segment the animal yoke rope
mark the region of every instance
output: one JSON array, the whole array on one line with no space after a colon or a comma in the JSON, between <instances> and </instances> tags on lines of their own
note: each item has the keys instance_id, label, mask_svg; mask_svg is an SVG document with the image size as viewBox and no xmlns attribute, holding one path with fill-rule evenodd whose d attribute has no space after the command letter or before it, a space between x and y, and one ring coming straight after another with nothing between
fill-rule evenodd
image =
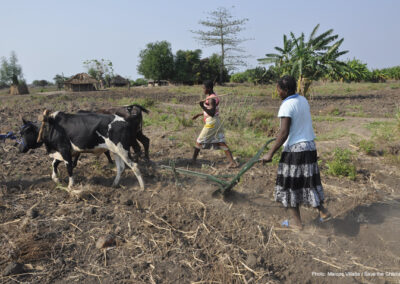
<instances>
[{"instance_id":1,"label":"animal yoke rope","mask_svg":"<svg viewBox=\"0 0 400 284\"><path fill-rule=\"evenodd\" d=\"M40 143L42 140L43 132L45 124L45 121L47 121L47 118L50 112L49 110L45 109L42 116L41 114L38 118L38 120L42 122L41 125L38 136L37 143Z\"/></svg>"}]
</instances>

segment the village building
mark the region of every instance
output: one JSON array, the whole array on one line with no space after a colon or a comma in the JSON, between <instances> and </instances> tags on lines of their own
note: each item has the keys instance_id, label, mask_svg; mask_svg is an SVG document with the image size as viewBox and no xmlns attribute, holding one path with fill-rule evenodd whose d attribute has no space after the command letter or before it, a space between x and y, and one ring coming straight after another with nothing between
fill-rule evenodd
<instances>
[{"instance_id":1,"label":"village building","mask_svg":"<svg viewBox=\"0 0 400 284\"><path fill-rule=\"evenodd\" d=\"M86 73L79 73L64 82L64 86L65 90L76 92L90 91L94 91L96 90L96 86L99 82L95 79Z\"/></svg>"},{"instance_id":2,"label":"village building","mask_svg":"<svg viewBox=\"0 0 400 284\"><path fill-rule=\"evenodd\" d=\"M118 75L114 77L113 78L111 81L111 86L114 87L122 87L126 86L130 84L128 79L126 79L119 75Z\"/></svg>"},{"instance_id":3,"label":"village building","mask_svg":"<svg viewBox=\"0 0 400 284\"><path fill-rule=\"evenodd\" d=\"M168 86L170 84L169 81L165 80L150 80L152 79L148 80L148 85L149 87L162 86Z\"/></svg>"}]
</instances>

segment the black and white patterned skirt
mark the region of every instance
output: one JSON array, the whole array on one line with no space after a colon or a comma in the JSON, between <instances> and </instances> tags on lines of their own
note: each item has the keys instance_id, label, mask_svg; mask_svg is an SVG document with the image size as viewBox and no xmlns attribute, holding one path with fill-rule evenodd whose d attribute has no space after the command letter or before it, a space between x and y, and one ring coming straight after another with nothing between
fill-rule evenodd
<instances>
[{"instance_id":1,"label":"black and white patterned skirt","mask_svg":"<svg viewBox=\"0 0 400 284\"><path fill-rule=\"evenodd\" d=\"M324 199L323 189L321 183L320 174L317 162L317 153L315 143L314 141L308 141L304 142L300 142L290 146L286 146L283 150L279 164L275 189L275 200L282 203L286 207L295 207L300 204L316 207L322 204Z\"/></svg>"}]
</instances>

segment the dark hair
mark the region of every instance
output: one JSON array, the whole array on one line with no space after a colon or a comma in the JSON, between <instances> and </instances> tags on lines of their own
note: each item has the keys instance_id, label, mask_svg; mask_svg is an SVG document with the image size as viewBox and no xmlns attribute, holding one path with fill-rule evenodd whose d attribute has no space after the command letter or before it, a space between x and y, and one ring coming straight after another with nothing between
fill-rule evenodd
<instances>
[{"instance_id":1,"label":"dark hair","mask_svg":"<svg viewBox=\"0 0 400 284\"><path fill-rule=\"evenodd\" d=\"M203 82L203 84L205 88L211 90L209 91L213 91L213 87L214 85L212 81L211 80L207 80Z\"/></svg>"},{"instance_id":2,"label":"dark hair","mask_svg":"<svg viewBox=\"0 0 400 284\"><path fill-rule=\"evenodd\" d=\"M296 88L297 86L296 81L294 77L289 75L285 75L278 80L278 83L277 83L280 89L285 90L288 92L288 95L292 95L292 94L296 93Z\"/></svg>"}]
</instances>

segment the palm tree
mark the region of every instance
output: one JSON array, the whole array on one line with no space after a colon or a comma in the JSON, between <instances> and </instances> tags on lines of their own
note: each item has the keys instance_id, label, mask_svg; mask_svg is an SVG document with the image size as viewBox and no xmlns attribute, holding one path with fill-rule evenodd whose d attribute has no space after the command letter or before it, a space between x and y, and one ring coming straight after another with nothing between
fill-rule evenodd
<instances>
[{"instance_id":1,"label":"palm tree","mask_svg":"<svg viewBox=\"0 0 400 284\"><path fill-rule=\"evenodd\" d=\"M333 28L317 36L316 35L319 24L311 32L307 42L303 33L297 38L291 31L289 40L285 34L283 37L283 48L274 47L281 54L266 54L266 58L259 59L259 62L264 64L275 63L275 65L281 73L280 75L290 74L298 79L298 92L307 97L308 90L313 81L319 80L328 73L340 73L347 68L347 64L337 59L349 51L339 51L339 47L343 42L343 38L337 41L339 35L333 35Z\"/></svg>"}]
</instances>

